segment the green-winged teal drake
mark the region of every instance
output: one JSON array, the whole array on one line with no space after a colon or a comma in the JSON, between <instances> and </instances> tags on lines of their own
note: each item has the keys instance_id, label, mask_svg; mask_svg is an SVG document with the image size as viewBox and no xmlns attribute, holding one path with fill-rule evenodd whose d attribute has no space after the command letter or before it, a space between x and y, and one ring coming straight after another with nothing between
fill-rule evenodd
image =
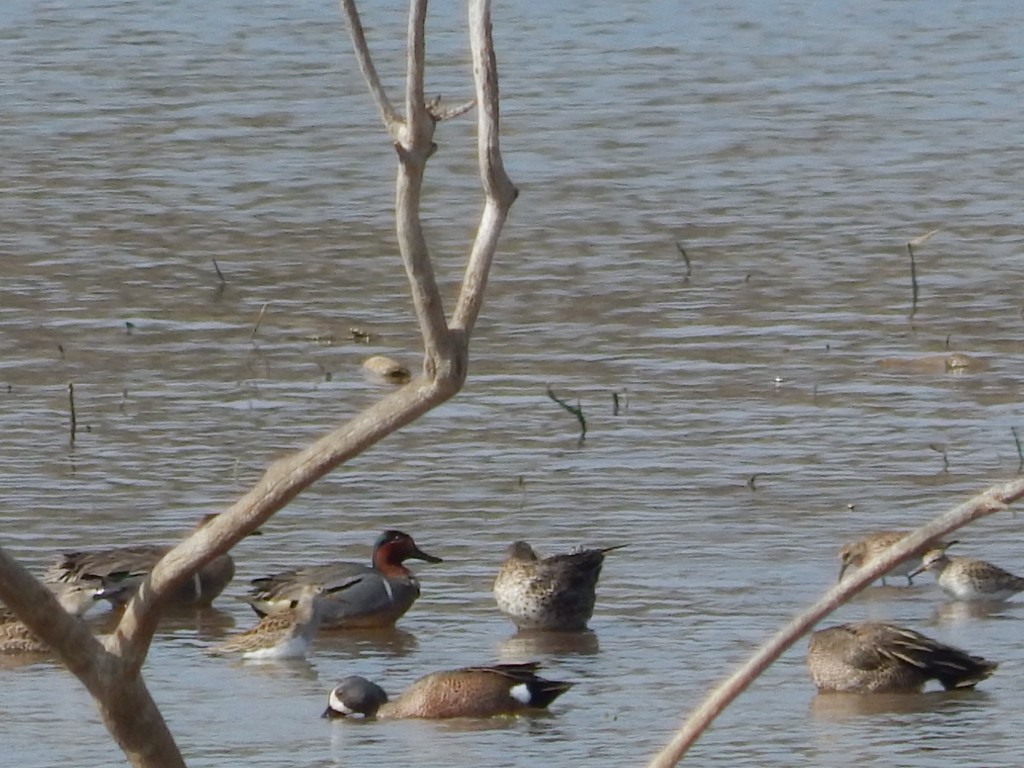
<instances>
[{"instance_id":1,"label":"green-winged teal drake","mask_svg":"<svg viewBox=\"0 0 1024 768\"><path fill-rule=\"evenodd\" d=\"M846 543L839 550L841 565L838 578L840 582L849 568L858 569L904 538L910 532L899 530L886 530L870 533L857 540ZM908 585L912 584L912 577L918 564L915 558L910 558L891 569L888 573L881 577L882 584L886 584L886 576L903 576L907 578ZM930 547L921 547L920 554ZM929 545L932 547L944 544L940 543Z\"/></svg>"},{"instance_id":2,"label":"green-winged teal drake","mask_svg":"<svg viewBox=\"0 0 1024 768\"><path fill-rule=\"evenodd\" d=\"M412 572L403 565L406 560L416 559L431 563L442 562L441 558L422 552L409 534L390 529L379 536L373 547L371 566L341 562L300 568L253 580L248 601L259 615L275 612L290 602L304 585L320 585L330 592L335 587L347 585L353 587L324 600L323 629L391 628L399 618L406 613L420 594L420 584Z\"/></svg>"},{"instance_id":3,"label":"green-winged teal drake","mask_svg":"<svg viewBox=\"0 0 1024 768\"><path fill-rule=\"evenodd\" d=\"M573 631L585 630L594 610L597 584L606 552L626 546L622 545L600 549L581 549L540 559L527 541L515 541L508 549L506 558L500 567L493 588L494 595L500 610L510 618L519 629Z\"/></svg>"},{"instance_id":4,"label":"green-winged teal drake","mask_svg":"<svg viewBox=\"0 0 1024 768\"><path fill-rule=\"evenodd\" d=\"M936 641L912 630L885 623L866 622L840 625L816 631L810 637L807 660L811 678L820 691L858 693L899 693L920 691L929 680L936 679L946 690L971 688L992 674L999 665Z\"/></svg>"},{"instance_id":5,"label":"green-winged teal drake","mask_svg":"<svg viewBox=\"0 0 1024 768\"><path fill-rule=\"evenodd\" d=\"M945 548L934 548L924 555L921 565L912 575L927 571L932 571L940 588L949 596L956 600L974 602L1001 602L1024 590L1024 579L1009 572L989 562L968 557L948 557Z\"/></svg>"},{"instance_id":6,"label":"green-winged teal drake","mask_svg":"<svg viewBox=\"0 0 1024 768\"><path fill-rule=\"evenodd\" d=\"M113 603L123 605L129 601L137 588L156 564L173 547L168 545L137 545L64 553L47 571L46 580L50 582L77 583L98 587L107 591L103 596ZM202 567L171 596L167 604L175 606L205 606L210 604L232 580L235 570L234 561L228 553L219 556ZM213 513L202 518L193 530L200 528L217 516Z\"/></svg>"},{"instance_id":7,"label":"green-winged teal drake","mask_svg":"<svg viewBox=\"0 0 1024 768\"><path fill-rule=\"evenodd\" d=\"M320 585L303 585L298 591L298 596L290 602L289 607L261 617L256 626L234 636L210 649L210 653L216 655L239 653L246 659L272 660L299 659L305 658L314 637L321 625L325 607L332 594L354 587L359 582L355 580L327 589Z\"/></svg>"},{"instance_id":8,"label":"green-winged teal drake","mask_svg":"<svg viewBox=\"0 0 1024 768\"><path fill-rule=\"evenodd\" d=\"M544 679L537 675L538 662L464 668L432 673L417 680L396 699L390 701L383 689L362 677L351 676L344 679L330 692L328 704L323 716L332 718L354 716L386 718L429 718L433 719L467 717L483 718L543 709L571 687L571 683Z\"/></svg>"}]
</instances>

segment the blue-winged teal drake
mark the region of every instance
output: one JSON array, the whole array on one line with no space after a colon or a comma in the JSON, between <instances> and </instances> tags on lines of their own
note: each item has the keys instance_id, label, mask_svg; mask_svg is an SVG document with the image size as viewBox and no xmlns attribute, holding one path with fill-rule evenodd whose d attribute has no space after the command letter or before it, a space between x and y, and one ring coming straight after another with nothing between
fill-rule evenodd
<instances>
[{"instance_id":1,"label":"blue-winged teal drake","mask_svg":"<svg viewBox=\"0 0 1024 768\"><path fill-rule=\"evenodd\" d=\"M481 718L513 714L545 708L571 687L571 683L543 679L536 674L540 664L533 662L465 668L432 673L417 680L392 702L379 686L361 677L351 676L344 679L331 691L324 717L339 717L356 716L386 718L440 718L474 717Z\"/></svg>"},{"instance_id":2,"label":"blue-winged teal drake","mask_svg":"<svg viewBox=\"0 0 1024 768\"><path fill-rule=\"evenodd\" d=\"M857 540L844 544L839 551L841 563L838 579L841 581L848 568L858 569L904 538L910 532L899 530L887 530L870 533ZM918 564L914 558L910 558L892 569L881 578L882 584L886 584L886 576L903 576L907 578L908 585L912 585L912 577ZM935 546L949 546L940 542L922 548L918 554L923 554L925 550Z\"/></svg>"},{"instance_id":3,"label":"blue-winged teal drake","mask_svg":"<svg viewBox=\"0 0 1024 768\"><path fill-rule=\"evenodd\" d=\"M354 587L359 580L353 580L342 585L327 589L319 585L303 585L298 592L298 597L292 600L288 608L263 616L255 627L238 634L210 649L210 653L217 655L240 652L243 658L265 660L300 659L305 657L318 629L321 625L325 607L332 594Z\"/></svg>"},{"instance_id":4,"label":"blue-winged teal drake","mask_svg":"<svg viewBox=\"0 0 1024 768\"><path fill-rule=\"evenodd\" d=\"M594 610L597 584L606 552L626 546L622 545L601 549L582 549L541 559L526 541L515 541L508 549L507 556L500 568L493 587L494 595L500 610L510 618L519 629L574 631L585 630Z\"/></svg>"},{"instance_id":5,"label":"blue-winged teal drake","mask_svg":"<svg viewBox=\"0 0 1024 768\"><path fill-rule=\"evenodd\" d=\"M379 628L392 627L401 616L406 613L420 594L420 582L403 563L410 558L433 563L442 562L441 558L422 552L408 534L395 530L387 530L374 543L371 566L341 562L301 568L253 580L248 601L259 615L275 612L293 600L303 585L319 585L328 590L349 584L353 587L324 600L323 629Z\"/></svg>"},{"instance_id":6,"label":"blue-winged teal drake","mask_svg":"<svg viewBox=\"0 0 1024 768\"><path fill-rule=\"evenodd\" d=\"M131 546L63 553L46 574L46 581L83 584L108 590L103 596L116 604L125 605L155 565L173 547L162 545L137 545ZM170 597L167 604L175 606L209 606L231 581L235 570L234 562L230 554L223 554L203 566ZM202 518L196 526L197 530L217 516L211 514Z\"/></svg>"},{"instance_id":7,"label":"blue-winged teal drake","mask_svg":"<svg viewBox=\"0 0 1024 768\"><path fill-rule=\"evenodd\" d=\"M956 600L978 602L1001 602L1024 590L1024 579L1009 572L989 562L968 557L949 557L943 547L930 550L923 558L921 565L912 575L927 571L932 571L940 588L949 596Z\"/></svg>"},{"instance_id":8,"label":"blue-winged teal drake","mask_svg":"<svg viewBox=\"0 0 1024 768\"><path fill-rule=\"evenodd\" d=\"M920 691L929 680L936 679L946 690L972 688L993 673L998 665L936 641L912 630L885 623L865 622L857 624L844 624L814 632L810 637L807 662L812 680L820 691L858 693L899 693Z\"/></svg>"}]
</instances>

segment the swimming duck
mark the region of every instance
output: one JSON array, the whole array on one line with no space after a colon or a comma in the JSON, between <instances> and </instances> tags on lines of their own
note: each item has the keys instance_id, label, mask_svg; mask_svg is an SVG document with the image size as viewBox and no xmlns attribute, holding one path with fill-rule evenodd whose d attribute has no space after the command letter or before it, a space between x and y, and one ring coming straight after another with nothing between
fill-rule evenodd
<instances>
[{"instance_id":1,"label":"swimming duck","mask_svg":"<svg viewBox=\"0 0 1024 768\"><path fill-rule=\"evenodd\" d=\"M386 530L374 543L371 566L340 562L300 568L253 580L248 601L259 615L275 612L293 600L303 585L320 585L328 589L349 584L352 588L324 599L323 629L377 628L392 627L399 618L406 613L420 594L419 580L402 564L410 558L437 564L443 560L419 549L410 535L396 530Z\"/></svg>"},{"instance_id":2,"label":"swimming duck","mask_svg":"<svg viewBox=\"0 0 1024 768\"><path fill-rule=\"evenodd\" d=\"M998 665L936 641L912 630L890 624L871 622L844 624L813 632L809 641L807 663L813 683L823 692L882 693L919 692L930 679L937 679L946 690L972 688L993 673Z\"/></svg>"},{"instance_id":3,"label":"swimming duck","mask_svg":"<svg viewBox=\"0 0 1024 768\"><path fill-rule=\"evenodd\" d=\"M165 545L137 545L131 546L63 553L48 571L45 578L51 582L77 583L101 588L109 593L102 596L119 605L126 604L155 565L173 547ZM208 606L218 596L233 578L235 569L234 562L230 554L222 554L202 567L169 598L168 604L178 606ZM215 513L203 517L193 530L201 528L215 518Z\"/></svg>"},{"instance_id":4,"label":"swimming duck","mask_svg":"<svg viewBox=\"0 0 1024 768\"><path fill-rule=\"evenodd\" d=\"M581 549L540 559L528 543L520 540L511 545L496 577L493 590L499 609L511 619L519 629L531 629L573 631L585 630L594 610L597 583L606 553L624 547L622 545L600 549Z\"/></svg>"},{"instance_id":5,"label":"swimming duck","mask_svg":"<svg viewBox=\"0 0 1024 768\"><path fill-rule=\"evenodd\" d=\"M346 677L330 692L328 706L322 716L331 718L358 716L386 719L405 718L419 718L490 717L543 709L571 687L572 683L548 680L537 676L538 662L474 667L431 673L417 680L396 699L389 701L387 694L377 685L359 676Z\"/></svg>"},{"instance_id":6,"label":"swimming duck","mask_svg":"<svg viewBox=\"0 0 1024 768\"><path fill-rule=\"evenodd\" d=\"M25 625L9 607L0 604L0 654L29 653L49 653L49 647ZM65 611L79 617L83 616L100 600L104 598L100 590L88 585L60 583L47 583L46 585L54 594Z\"/></svg>"}]
</instances>

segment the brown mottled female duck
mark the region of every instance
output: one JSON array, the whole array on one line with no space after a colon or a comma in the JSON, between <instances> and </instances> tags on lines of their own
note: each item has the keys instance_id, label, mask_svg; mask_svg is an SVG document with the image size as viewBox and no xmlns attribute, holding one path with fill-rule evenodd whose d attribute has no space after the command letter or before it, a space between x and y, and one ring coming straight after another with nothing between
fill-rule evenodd
<instances>
[{"instance_id":1,"label":"brown mottled female duck","mask_svg":"<svg viewBox=\"0 0 1024 768\"><path fill-rule=\"evenodd\" d=\"M537 630L584 631L595 609L596 587L606 553L626 545L622 545L601 549L582 549L541 559L526 541L516 541L509 547L506 559L500 567L493 589L499 609L511 619L519 629Z\"/></svg>"},{"instance_id":2,"label":"brown mottled female duck","mask_svg":"<svg viewBox=\"0 0 1024 768\"><path fill-rule=\"evenodd\" d=\"M82 584L108 590L103 596L116 604L126 604L155 565L173 547L165 545L137 545L64 553L50 568L46 576L47 581ZM185 582L170 599L168 604L178 606L208 606L220 594L233 578L235 570L234 561L228 553L219 556L196 571L192 578ZM215 518L215 513L202 518L195 528L201 528Z\"/></svg>"},{"instance_id":3,"label":"brown mottled female duck","mask_svg":"<svg viewBox=\"0 0 1024 768\"><path fill-rule=\"evenodd\" d=\"M910 629L883 623L865 622L857 624L844 624L813 632L809 642L807 662L813 683L823 692L872 693L903 693L920 691L929 680L936 679L947 690L972 688L993 673L998 665L936 641Z\"/></svg>"}]
</instances>

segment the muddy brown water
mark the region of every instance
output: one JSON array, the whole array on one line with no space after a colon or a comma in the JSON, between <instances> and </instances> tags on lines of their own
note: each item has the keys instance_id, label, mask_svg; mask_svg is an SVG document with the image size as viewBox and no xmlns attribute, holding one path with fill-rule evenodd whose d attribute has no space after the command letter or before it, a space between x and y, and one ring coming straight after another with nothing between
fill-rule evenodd
<instances>
[{"instance_id":1,"label":"muddy brown water","mask_svg":"<svg viewBox=\"0 0 1024 768\"><path fill-rule=\"evenodd\" d=\"M538 12L520 1L495 4L506 166L519 188L473 345L471 377L459 397L315 485L236 551L238 578L212 611L169 618L156 637L145 674L191 765L642 765L709 686L836 577L838 544L865 529L912 526L1018 471L1022 356L1021 7L1012 3L708 3L684 12L665 0L632 6L572 2ZM351 416L387 389L360 369L365 358L384 354L415 370L419 345L392 233L393 153L359 77L334 4L9 1L0 24L0 435L0 542L36 569L62 548L174 538L203 513L224 508L274 459ZM894 619L1003 663L976 693L861 703L815 697L796 648L741 698L690 754L695 765L1018 765L1023 706L1021 601L985 613L947 604L928 576L912 589L874 587L835 619ZM392 634L322 637L308 664L245 665L206 656L203 649L252 620L237 599L247 580L285 566L333 559L366 560L373 537L387 526L405 529L445 563L419 566L424 596ZM457 665L532 658L577 685L543 717L480 723L330 723L319 719L328 689L344 674L361 673L396 691L423 672ZM629 543L607 559L592 633L571 644L518 637L494 607L489 585L506 544L522 536L542 550ZM121 764L83 689L58 667L42 662L2 668L3 760L22 767ZM440 125L423 213L450 308L479 202L469 119ZM469 97L462 4L435 4L430 21L430 91L456 101ZM1002 513L961 533L961 549L1024 573L1019 519ZM365 23L390 85L399 82L402 10L364 2ZM913 317L906 242L938 227L941 231L915 250L920 293ZM587 434L546 395L547 387L585 410ZM924 363L957 352L984 362L961 371ZM68 382L74 382L79 433L68 442Z\"/></svg>"}]
</instances>

